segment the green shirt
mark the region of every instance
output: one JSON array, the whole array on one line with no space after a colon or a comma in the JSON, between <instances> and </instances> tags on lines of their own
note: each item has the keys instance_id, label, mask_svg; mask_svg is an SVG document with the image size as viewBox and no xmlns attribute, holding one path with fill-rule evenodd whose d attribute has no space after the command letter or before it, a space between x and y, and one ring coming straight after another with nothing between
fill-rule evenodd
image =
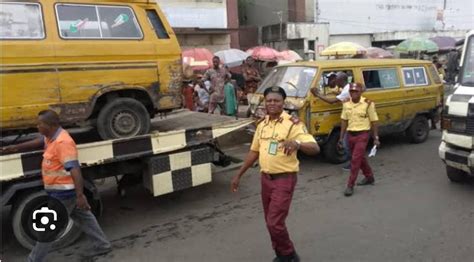
<instances>
[{"instance_id":1,"label":"green shirt","mask_svg":"<svg viewBox=\"0 0 474 262\"><path fill-rule=\"evenodd\" d=\"M237 111L237 98L236 98L234 86L230 83L226 83L224 87L225 101L225 107L226 115L232 116L236 115Z\"/></svg>"}]
</instances>

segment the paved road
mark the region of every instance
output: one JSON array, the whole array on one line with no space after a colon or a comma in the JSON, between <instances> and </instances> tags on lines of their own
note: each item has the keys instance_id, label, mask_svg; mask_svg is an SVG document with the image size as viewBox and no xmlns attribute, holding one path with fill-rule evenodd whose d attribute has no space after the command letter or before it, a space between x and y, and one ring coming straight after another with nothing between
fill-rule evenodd
<instances>
[{"instance_id":1,"label":"paved road","mask_svg":"<svg viewBox=\"0 0 474 262\"><path fill-rule=\"evenodd\" d=\"M348 173L335 166L314 158L304 158L288 222L291 235L303 261L461 261L474 262L474 184L460 185L450 183L445 175L444 166L436 154L440 139L440 131L433 131L427 143L416 145L408 144L400 137L387 137L382 139L383 147L372 161L376 176L376 185L356 189L354 197L346 198L342 194ZM96 259L99 261L271 261L273 255L263 219L259 193L260 188L258 170L254 169L243 179L241 190L236 194L229 193L229 182L234 172L215 174L213 183L163 197L153 198L139 187L130 190L125 198L120 198L113 187L107 185L101 186L105 207L100 223L116 248L111 254ZM13 239L8 221L3 221L3 261L23 261L28 254ZM73 258L88 245L84 237L72 247L57 251L50 256L51 261L65 261ZM236 154L242 154L247 150L248 144L231 150Z\"/></svg>"}]
</instances>

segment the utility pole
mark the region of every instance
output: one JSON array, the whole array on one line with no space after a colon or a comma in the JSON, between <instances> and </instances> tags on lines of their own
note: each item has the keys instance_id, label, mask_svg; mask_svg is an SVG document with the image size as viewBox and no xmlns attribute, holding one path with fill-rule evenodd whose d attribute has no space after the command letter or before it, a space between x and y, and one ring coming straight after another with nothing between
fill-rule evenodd
<instances>
[{"instance_id":1,"label":"utility pole","mask_svg":"<svg viewBox=\"0 0 474 262\"><path fill-rule=\"evenodd\" d=\"M444 0L443 13L443 21L442 19L443 28L441 29L445 30L445 22L444 20L446 9L447 0Z\"/></svg>"},{"instance_id":2,"label":"utility pole","mask_svg":"<svg viewBox=\"0 0 474 262\"><path fill-rule=\"evenodd\" d=\"M283 11L276 11L278 12L274 12L279 18L279 33L280 43L282 40L282 31L283 15Z\"/></svg>"},{"instance_id":3,"label":"utility pole","mask_svg":"<svg viewBox=\"0 0 474 262\"><path fill-rule=\"evenodd\" d=\"M319 5L318 0L315 0L314 8L315 6L314 15L314 22L317 23L319 22Z\"/></svg>"}]
</instances>

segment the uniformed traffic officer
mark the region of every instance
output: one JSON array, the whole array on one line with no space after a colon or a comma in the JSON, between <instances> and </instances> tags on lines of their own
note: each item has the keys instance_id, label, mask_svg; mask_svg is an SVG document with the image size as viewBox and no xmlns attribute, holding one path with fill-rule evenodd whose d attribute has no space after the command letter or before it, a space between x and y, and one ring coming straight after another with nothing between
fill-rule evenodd
<instances>
[{"instance_id":1,"label":"uniformed traffic officer","mask_svg":"<svg viewBox=\"0 0 474 262\"><path fill-rule=\"evenodd\" d=\"M354 185L360 168L361 169L365 177L358 185L368 185L374 183L374 176L365 154L368 141L370 137L370 132L371 130L375 146L380 146L378 134L378 128L377 124L378 118L375 108L375 104L361 95L362 94L363 86L358 83L350 83L349 90L351 99L343 104L343 108L341 116L341 127L340 138L338 144L339 148L343 146L343 140L347 130L349 146L352 155L350 176L347 185L347 187L344 192L345 196L351 196L354 191Z\"/></svg>"},{"instance_id":2,"label":"uniformed traffic officer","mask_svg":"<svg viewBox=\"0 0 474 262\"><path fill-rule=\"evenodd\" d=\"M285 226L285 221L288 214L293 193L297 180L297 173L299 169L299 162L297 158L297 151L300 150L309 155L316 155L319 151L319 147L312 135L308 133L303 123L283 111L284 101L287 95L282 87L269 87L264 92L265 106L267 114L265 118L258 123L250 150L244 162L237 175L232 179L231 190L235 193L239 187L240 179L258 158L261 168L261 194L266 224L271 238L273 248L277 256L273 261L300 261Z\"/></svg>"}]
</instances>

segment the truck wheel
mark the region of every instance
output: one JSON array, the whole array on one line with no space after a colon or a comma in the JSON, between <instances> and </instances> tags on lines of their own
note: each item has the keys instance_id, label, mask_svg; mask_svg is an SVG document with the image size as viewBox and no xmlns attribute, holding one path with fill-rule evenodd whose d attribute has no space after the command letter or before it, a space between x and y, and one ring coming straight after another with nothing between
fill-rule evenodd
<instances>
[{"instance_id":1,"label":"truck wheel","mask_svg":"<svg viewBox=\"0 0 474 262\"><path fill-rule=\"evenodd\" d=\"M463 183L467 181L467 173L462 170L454 168L450 166L446 166L446 170L447 174L448 177L451 182L459 183Z\"/></svg>"},{"instance_id":2,"label":"truck wheel","mask_svg":"<svg viewBox=\"0 0 474 262\"><path fill-rule=\"evenodd\" d=\"M429 135L430 130L428 120L425 116L419 116L415 117L415 118L407 130L406 133L411 143L422 143L426 141Z\"/></svg>"},{"instance_id":3,"label":"truck wheel","mask_svg":"<svg viewBox=\"0 0 474 262\"><path fill-rule=\"evenodd\" d=\"M346 153L344 149L341 150L337 148L337 144L339 139L339 130L331 135L329 139L326 143L323 148L323 154L326 160L330 162L330 163L337 164L343 163L347 161L349 157Z\"/></svg>"},{"instance_id":4,"label":"truck wheel","mask_svg":"<svg viewBox=\"0 0 474 262\"><path fill-rule=\"evenodd\" d=\"M138 135L142 135L148 133L150 129L150 116L144 105L135 99L127 98L118 98L106 104L101 110L98 116L97 123L97 129L100 136L103 140L130 137Z\"/></svg>"},{"instance_id":5,"label":"truck wheel","mask_svg":"<svg viewBox=\"0 0 474 262\"><path fill-rule=\"evenodd\" d=\"M23 212L31 212L30 210L26 210L26 205L31 201L41 196L45 196L47 194L43 191L35 191L28 194L15 203L12 210L13 214L12 219L12 226L14 234L16 238L21 245L27 249L31 250L34 246L36 242L35 240L31 238L26 234L21 222L21 219ZM53 249L64 247L70 245L78 239L82 233L80 229L76 226L72 220L70 220L64 232L57 240L53 242Z\"/></svg>"}]
</instances>

